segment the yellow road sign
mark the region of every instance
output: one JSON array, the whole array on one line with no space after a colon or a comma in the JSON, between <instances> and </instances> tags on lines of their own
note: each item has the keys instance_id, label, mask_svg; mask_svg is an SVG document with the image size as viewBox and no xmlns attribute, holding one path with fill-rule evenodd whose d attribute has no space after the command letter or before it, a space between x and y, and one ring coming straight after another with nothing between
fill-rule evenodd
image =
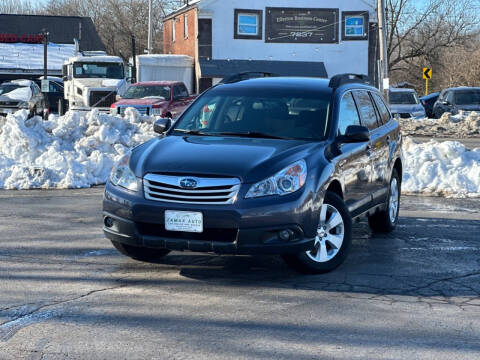
<instances>
[{"instance_id":1,"label":"yellow road sign","mask_svg":"<svg viewBox=\"0 0 480 360\"><path fill-rule=\"evenodd\" d=\"M430 68L423 68L423 79L427 80L432 78L432 69Z\"/></svg>"}]
</instances>

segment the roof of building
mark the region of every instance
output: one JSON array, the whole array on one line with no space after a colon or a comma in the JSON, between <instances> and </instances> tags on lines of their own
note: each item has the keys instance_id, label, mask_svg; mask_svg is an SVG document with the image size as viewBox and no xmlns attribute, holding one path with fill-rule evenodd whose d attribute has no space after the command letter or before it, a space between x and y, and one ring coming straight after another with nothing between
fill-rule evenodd
<instances>
[{"instance_id":1,"label":"roof of building","mask_svg":"<svg viewBox=\"0 0 480 360\"><path fill-rule=\"evenodd\" d=\"M30 15L0 14L0 34L14 34L19 36L25 34L40 34L44 29L49 32L48 41L58 44L74 44L74 38L79 38L81 28L80 51L100 50L105 51L105 47L100 38L90 17L64 16Z\"/></svg>"},{"instance_id":2,"label":"roof of building","mask_svg":"<svg viewBox=\"0 0 480 360\"><path fill-rule=\"evenodd\" d=\"M191 9L196 7L197 5L201 0L189 0L187 6L187 3L170 13L166 15L163 19L163 21L168 20Z\"/></svg>"}]
</instances>

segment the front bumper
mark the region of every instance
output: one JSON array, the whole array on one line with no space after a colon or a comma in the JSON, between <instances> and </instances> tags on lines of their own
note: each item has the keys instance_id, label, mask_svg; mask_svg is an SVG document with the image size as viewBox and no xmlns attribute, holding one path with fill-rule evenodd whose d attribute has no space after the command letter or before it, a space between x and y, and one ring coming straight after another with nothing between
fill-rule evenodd
<instances>
[{"instance_id":1,"label":"front bumper","mask_svg":"<svg viewBox=\"0 0 480 360\"><path fill-rule=\"evenodd\" d=\"M225 254L278 254L303 252L311 249L315 239L318 215L312 211L312 196L310 192L304 191L283 197L243 200L231 205L193 205L168 203L144 199L143 194L131 194L107 183L103 204L104 234L108 239L129 245L154 248L165 248L171 250L187 250L199 252L211 252ZM204 232L200 234L194 233L165 231L164 216L165 210L198 211L203 213ZM279 234L286 229L290 235L287 240Z\"/></svg>"}]
</instances>

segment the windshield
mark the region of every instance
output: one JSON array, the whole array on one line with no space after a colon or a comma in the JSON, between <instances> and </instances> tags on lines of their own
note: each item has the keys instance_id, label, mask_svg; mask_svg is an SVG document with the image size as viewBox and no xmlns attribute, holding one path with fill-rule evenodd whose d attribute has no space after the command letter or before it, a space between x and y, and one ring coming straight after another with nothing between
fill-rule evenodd
<instances>
[{"instance_id":1,"label":"windshield","mask_svg":"<svg viewBox=\"0 0 480 360\"><path fill-rule=\"evenodd\" d=\"M2 95L10 92L21 87L20 85L8 84L4 84L6 85L0 85L0 95Z\"/></svg>"},{"instance_id":2,"label":"windshield","mask_svg":"<svg viewBox=\"0 0 480 360\"><path fill-rule=\"evenodd\" d=\"M170 87L166 86L140 86L131 86L123 96L124 99L134 99L151 98L149 97L157 98L170 99Z\"/></svg>"},{"instance_id":3,"label":"windshield","mask_svg":"<svg viewBox=\"0 0 480 360\"><path fill-rule=\"evenodd\" d=\"M115 63L105 63L101 62L99 63L75 63L73 66L74 78L97 78L120 79L124 79L124 73L123 64Z\"/></svg>"},{"instance_id":4,"label":"windshield","mask_svg":"<svg viewBox=\"0 0 480 360\"><path fill-rule=\"evenodd\" d=\"M390 104L403 105L411 105L418 104L419 100L417 94L413 92L391 92L389 93L390 99Z\"/></svg>"},{"instance_id":5,"label":"windshield","mask_svg":"<svg viewBox=\"0 0 480 360\"><path fill-rule=\"evenodd\" d=\"M479 105L480 103L480 90L477 90L473 91L462 91L456 92L455 99L456 105Z\"/></svg>"},{"instance_id":6,"label":"windshield","mask_svg":"<svg viewBox=\"0 0 480 360\"><path fill-rule=\"evenodd\" d=\"M226 95L205 94L190 107L176 124L172 134L189 133L203 135L235 136L313 140L319 140L325 138L329 108L330 95L315 94L311 97L271 96L262 97L243 95Z\"/></svg>"}]
</instances>

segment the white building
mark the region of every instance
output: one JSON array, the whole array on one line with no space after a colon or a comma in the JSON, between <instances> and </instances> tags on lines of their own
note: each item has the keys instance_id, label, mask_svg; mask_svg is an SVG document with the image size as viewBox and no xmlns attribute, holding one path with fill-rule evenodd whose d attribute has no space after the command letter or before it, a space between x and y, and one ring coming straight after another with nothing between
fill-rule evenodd
<instances>
[{"instance_id":1,"label":"white building","mask_svg":"<svg viewBox=\"0 0 480 360\"><path fill-rule=\"evenodd\" d=\"M234 72L251 71L261 71L291 75L330 77L340 73L354 73L371 75L372 80L376 80L376 67L378 56L378 32L375 0L338 0L334 2L325 0L198 0L190 2L164 19L164 49L166 53L191 55L196 61L196 75L201 89Z\"/></svg>"}]
</instances>

